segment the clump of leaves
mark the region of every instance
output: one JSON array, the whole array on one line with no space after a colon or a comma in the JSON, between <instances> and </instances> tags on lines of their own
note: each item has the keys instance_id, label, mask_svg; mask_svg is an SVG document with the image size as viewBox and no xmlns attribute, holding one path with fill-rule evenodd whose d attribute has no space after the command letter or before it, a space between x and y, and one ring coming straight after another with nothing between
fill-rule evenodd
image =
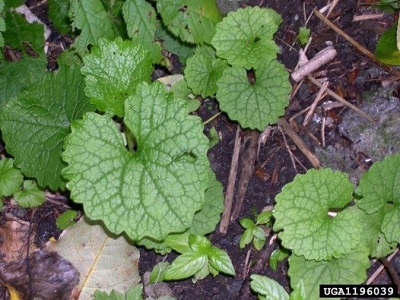
<instances>
[{"instance_id":1,"label":"clump of leaves","mask_svg":"<svg viewBox=\"0 0 400 300\"><path fill-rule=\"evenodd\" d=\"M221 272L225 274L234 276L236 274L231 261L227 253L216 247L212 246L210 241L206 238L202 236L191 234L183 234L175 237L170 236L165 241L166 244L174 250L181 254L170 265L167 263L162 263L155 268L151 275L151 281L172 280L177 280L189 278L194 276L194 281L202 279L211 273L214 277Z\"/></svg>"},{"instance_id":2,"label":"clump of leaves","mask_svg":"<svg viewBox=\"0 0 400 300\"><path fill-rule=\"evenodd\" d=\"M273 214L275 218L274 230L279 232L279 237L282 241L282 245L292 252L289 261L289 275L293 289L303 279L306 298L318 298L318 284L360 284L366 280L366 269L370 266L369 257L383 257L392 252L400 240L398 218L400 213L397 208L400 200L400 194L398 188L400 184L400 153L387 157L381 162L376 163L363 175L355 192L358 196L355 205L349 204L353 199L354 188L345 174L328 169L310 170L305 175L297 175L293 181L285 186L280 194L276 198L276 203ZM355 266L349 269L349 265Z\"/></svg>"},{"instance_id":3,"label":"clump of leaves","mask_svg":"<svg viewBox=\"0 0 400 300\"><path fill-rule=\"evenodd\" d=\"M35 181L31 180L24 180L23 176L20 170L13 166L13 159L6 158L1 160L0 161L0 197L10 196L14 196L13 198L18 205L28 208L32 207L39 206L44 203L45 199L45 192L39 189ZM0 202L0 209L3 205L3 202Z\"/></svg>"},{"instance_id":4,"label":"clump of leaves","mask_svg":"<svg viewBox=\"0 0 400 300\"><path fill-rule=\"evenodd\" d=\"M299 30L298 38L301 45L303 45L307 44L308 41L310 36L310 29L304 26L302 27L300 27Z\"/></svg>"},{"instance_id":5,"label":"clump of leaves","mask_svg":"<svg viewBox=\"0 0 400 300\"><path fill-rule=\"evenodd\" d=\"M242 235L239 244L240 248L243 248L252 241L254 246L257 250L261 250L265 244L266 240L266 235L264 229L265 225L269 225L271 223L272 211L262 211L257 217L255 222L248 218L244 218L239 221L240 224L245 230Z\"/></svg>"}]
</instances>

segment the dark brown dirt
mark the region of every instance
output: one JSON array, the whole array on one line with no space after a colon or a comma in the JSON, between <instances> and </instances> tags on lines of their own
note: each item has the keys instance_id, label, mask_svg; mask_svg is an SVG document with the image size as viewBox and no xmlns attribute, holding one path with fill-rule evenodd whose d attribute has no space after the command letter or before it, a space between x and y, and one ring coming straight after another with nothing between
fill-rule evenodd
<instances>
[{"instance_id":1,"label":"dark brown dirt","mask_svg":"<svg viewBox=\"0 0 400 300\"><path fill-rule=\"evenodd\" d=\"M333 89L357 105L362 101L361 94L381 83L388 75L366 58L356 52L355 48L314 16L307 25L311 30L313 41L307 54L311 57L326 46L326 42L330 41L338 51L338 57L318 71L317 76L328 78ZM253 270L245 269L247 256L250 251L248 262L255 262L261 255L250 246L240 249L239 244L240 235L243 231L238 222L230 224L228 233L224 235L217 230L208 236L214 245L224 250L229 254L237 273L236 278L220 275L214 278L210 276L194 284L191 280L167 283L175 297L182 300L201 299L257 299L248 289L248 279ZM292 180L297 173L304 173L305 169L299 164L294 167L281 132L277 128L273 128L272 134L265 145L261 147L256 163L255 171L251 179L239 218L253 217L265 207L274 203L274 198L284 185ZM325 0L310 0L278 1L251 0L242 2L240 6L255 5L273 8L283 16L283 22L276 36L276 40L281 49L279 60L292 72L298 62L298 52L301 47L296 41L298 28L305 23L303 15L309 16L315 7L320 8L327 4ZM354 16L372 11L370 7L362 6L358 0L340 1L330 16L331 20L369 50L373 51L379 37L383 30L392 24L394 18L389 14L382 20L371 20L360 22L352 22ZM219 143L209 151L209 157L214 171L226 190L229 174L234 141L237 125L222 114L206 126L205 131L207 135L211 127L215 127L221 138ZM39 228L40 238L44 240L56 234L54 221L61 209L50 204L38 212L36 223ZM313 97L318 90L306 82L292 100L286 112L286 120L312 103ZM259 273L279 281L289 291L289 282L287 276L287 261L280 263L276 271L270 270L267 258L262 261L263 268ZM142 274L151 270L163 257L152 252L141 249L140 270ZM337 127L345 110L340 108L332 111L334 122L327 132L327 145L331 145L344 138L337 134ZM60 53L61 45L66 48L71 42L69 37L53 36L49 67L54 70L54 58ZM218 112L218 105L214 99L204 99L198 114L205 120ZM319 135L318 128L299 128L299 135L313 148L320 146L309 138L309 133ZM311 164L292 142L287 138L289 148L305 168L310 168ZM38 1L28 1L33 10L49 25L45 10ZM384 271L375 283L390 283L390 279ZM266 245L265 251L271 252L279 246L277 241ZM241 160L242 155L239 159L239 171L246 162ZM242 135L244 139L251 133L243 130ZM171 260L176 256L170 253L167 260ZM378 262L371 267L371 272L377 268ZM244 143L242 151L248 146Z\"/></svg>"}]
</instances>

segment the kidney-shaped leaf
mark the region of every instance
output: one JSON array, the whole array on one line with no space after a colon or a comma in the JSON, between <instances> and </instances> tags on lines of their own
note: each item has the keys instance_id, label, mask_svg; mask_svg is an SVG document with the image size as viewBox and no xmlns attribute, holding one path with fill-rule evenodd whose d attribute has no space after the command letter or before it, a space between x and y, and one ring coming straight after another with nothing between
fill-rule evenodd
<instances>
[{"instance_id":1,"label":"kidney-shaped leaf","mask_svg":"<svg viewBox=\"0 0 400 300\"><path fill-rule=\"evenodd\" d=\"M289 102L289 94L291 90L291 86L288 78L288 74L282 65L275 60L260 63L254 73L254 83L248 77L245 69L240 67L233 67L224 69L222 77L217 82L218 89L216 95L220 105L221 109L227 113L231 119L236 120L240 123L241 127L255 129L264 130L266 126L277 122L278 118L284 114L284 110Z\"/></svg>"},{"instance_id":2,"label":"kidney-shaped leaf","mask_svg":"<svg viewBox=\"0 0 400 300\"><path fill-rule=\"evenodd\" d=\"M119 233L124 230L135 241L147 236L157 240L163 240L170 232L182 232L192 224L194 213L200 209L205 201L204 192L209 182L208 174L209 166L207 155L208 141L202 132L202 124L199 118L187 115L186 101L174 98L160 83L147 84L143 82L138 88L136 95L129 97L126 102L124 123L133 135L137 150L131 153L125 146L122 135L110 117L92 113L88 113L83 120L72 125L72 133L66 140L63 156L68 165L64 172L65 177L69 180L68 187L74 200L84 204L86 214L93 219L101 219L112 232Z\"/></svg>"},{"instance_id":3,"label":"kidney-shaped leaf","mask_svg":"<svg viewBox=\"0 0 400 300\"><path fill-rule=\"evenodd\" d=\"M276 204L273 214L275 218L274 231L283 230L279 235L285 247L293 250L295 254L304 256L308 259L322 260L340 256L355 248L360 241L360 236L362 225L358 218L358 214L351 210L343 208L352 200L353 187L345 174L327 169L316 170L312 169L303 175L297 175L293 181L285 186L280 194L276 196ZM339 209L343 209L335 216L331 216L327 213Z\"/></svg>"},{"instance_id":4,"label":"kidney-shaped leaf","mask_svg":"<svg viewBox=\"0 0 400 300\"><path fill-rule=\"evenodd\" d=\"M99 46L94 48L91 54L84 56L83 60L85 65L82 69L82 73L85 77L86 86L85 91L91 102L101 111L108 111L121 117L124 113L124 101L130 95L134 94L136 87L140 81L149 81L152 70L152 60L149 52L145 50L140 45L136 45L130 41L124 41L119 37L112 42L105 39L101 39L97 42Z\"/></svg>"},{"instance_id":5,"label":"kidney-shaped leaf","mask_svg":"<svg viewBox=\"0 0 400 300\"><path fill-rule=\"evenodd\" d=\"M271 8L247 7L230 13L216 27L216 33L212 40L212 45L217 49L217 56L228 60L229 63L233 65L248 68L254 68L258 65L260 61L267 61L275 58L279 48L272 39L274 34L282 20L281 16Z\"/></svg>"},{"instance_id":6,"label":"kidney-shaped leaf","mask_svg":"<svg viewBox=\"0 0 400 300\"><path fill-rule=\"evenodd\" d=\"M384 160L373 164L368 172L364 173L360 180L360 183L356 191L356 193L364 197L357 202L358 206L369 214L378 211L388 203L392 205L392 210L387 212L383 220L381 229L389 242L400 242L400 207L400 154L395 154L385 158Z\"/></svg>"}]
</instances>

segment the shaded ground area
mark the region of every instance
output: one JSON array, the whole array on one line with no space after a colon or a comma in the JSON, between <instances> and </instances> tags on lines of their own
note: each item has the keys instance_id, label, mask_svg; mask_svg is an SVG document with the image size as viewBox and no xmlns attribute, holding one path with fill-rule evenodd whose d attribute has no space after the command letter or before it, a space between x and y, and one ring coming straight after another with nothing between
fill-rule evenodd
<instances>
[{"instance_id":1,"label":"shaded ground area","mask_svg":"<svg viewBox=\"0 0 400 300\"><path fill-rule=\"evenodd\" d=\"M278 243L273 236L269 235L266 247L260 252L249 246L239 250L240 236L243 230L236 220L246 217L254 218L265 206L273 205L274 198L284 185L289 182L299 173L303 173L313 165L292 141L276 126L272 126L264 144L255 143L259 140L260 134L244 130L240 132L241 141L238 171L252 167L242 207L236 219L230 223L226 234L220 233L218 228L209 237L213 244L228 252L238 275L234 278L221 276L214 278L210 276L196 283L188 280L166 284L178 299L256 299L255 295L251 294L248 288L250 274L256 272L277 280L289 291L289 284L287 276L287 261L281 262L275 272L268 265L268 258L272 251L278 247ZM338 54L333 60L313 74L317 78L325 77L329 80L331 89L357 106L363 104L365 92L374 91L380 87L383 80L390 78L389 74L358 53L355 48L313 15L307 23L307 27L311 29L312 41L306 55L312 57L330 42L337 50ZM318 118L318 110L308 126L301 126L305 114L291 118L313 103L318 88L309 82L305 82L301 85L294 84L294 90L298 89L292 98L286 112L285 118L291 125L312 151L319 154L323 165L335 165L332 161L322 159L322 157L334 157L325 150L330 149L348 154L346 166L361 172L367 169L374 158L353 147L355 142L344 135L340 128L342 120L348 109L341 107L319 112L321 118L325 117L327 122L323 130ZM306 25L306 20L315 8L323 8L327 1L312 0L300 1L270 1L258 0L238 2L237 6L256 5L273 8L282 15L284 21L277 34L277 43L281 49L279 59L289 71L293 71L298 61L300 45L296 40L299 27ZM358 1L339 1L328 18L373 53L379 35L394 22L393 15L386 14L384 18L359 22L353 22L354 16L376 12L369 6L364 6ZM206 125L206 135L214 127L218 133L220 141L208 154L214 171L226 190L229 183L229 176L237 125L222 114ZM62 198L38 209L34 217L40 233L39 240L45 241L51 236L56 234L54 220L63 209ZM140 261L141 274L150 271L164 257L142 249ZM205 121L219 112L217 101L205 98L198 113ZM62 50L57 45L61 42L67 47L71 41L65 38L55 35L50 54L56 56ZM383 270L372 283L392 283L390 278ZM399 92L394 84L387 93L391 98L399 100ZM35 12L41 15L47 14L41 5L33 1L29 4L39 10ZM381 263L377 262L370 268L369 275L375 272ZM239 194L238 186L241 179L237 176L235 196ZM232 9L236 7L232 1L226 1ZM169 254L167 260L172 261L175 255ZM322 142L322 129L326 142ZM50 63L49 68L56 67Z\"/></svg>"}]
</instances>

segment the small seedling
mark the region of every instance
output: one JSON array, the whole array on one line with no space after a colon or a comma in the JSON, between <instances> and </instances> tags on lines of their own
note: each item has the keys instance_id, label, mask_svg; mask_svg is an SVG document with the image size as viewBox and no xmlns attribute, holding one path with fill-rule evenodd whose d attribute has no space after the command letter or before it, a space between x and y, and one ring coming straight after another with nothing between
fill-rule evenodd
<instances>
[{"instance_id":1,"label":"small seedling","mask_svg":"<svg viewBox=\"0 0 400 300\"><path fill-rule=\"evenodd\" d=\"M164 241L168 246L181 254L169 266L166 262L162 262L154 268L151 277L158 280L179 280L189 278L193 276L195 281L205 278L207 275L212 274L214 277L220 273L233 276L236 274L231 261L227 253L216 247L212 246L210 241L206 238L202 236L193 234L184 234L182 235L171 235Z\"/></svg>"},{"instance_id":2,"label":"small seedling","mask_svg":"<svg viewBox=\"0 0 400 300\"><path fill-rule=\"evenodd\" d=\"M244 218L239 221L240 225L245 229L241 237L239 245L241 249L243 248L252 241L254 246L257 250L261 250L265 244L266 240L266 235L264 229L265 225L270 225L271 221L272 213L271 211L264 211L257 216L256 222L255 222L248 218Z\"/></svg>"}]
</instances>

